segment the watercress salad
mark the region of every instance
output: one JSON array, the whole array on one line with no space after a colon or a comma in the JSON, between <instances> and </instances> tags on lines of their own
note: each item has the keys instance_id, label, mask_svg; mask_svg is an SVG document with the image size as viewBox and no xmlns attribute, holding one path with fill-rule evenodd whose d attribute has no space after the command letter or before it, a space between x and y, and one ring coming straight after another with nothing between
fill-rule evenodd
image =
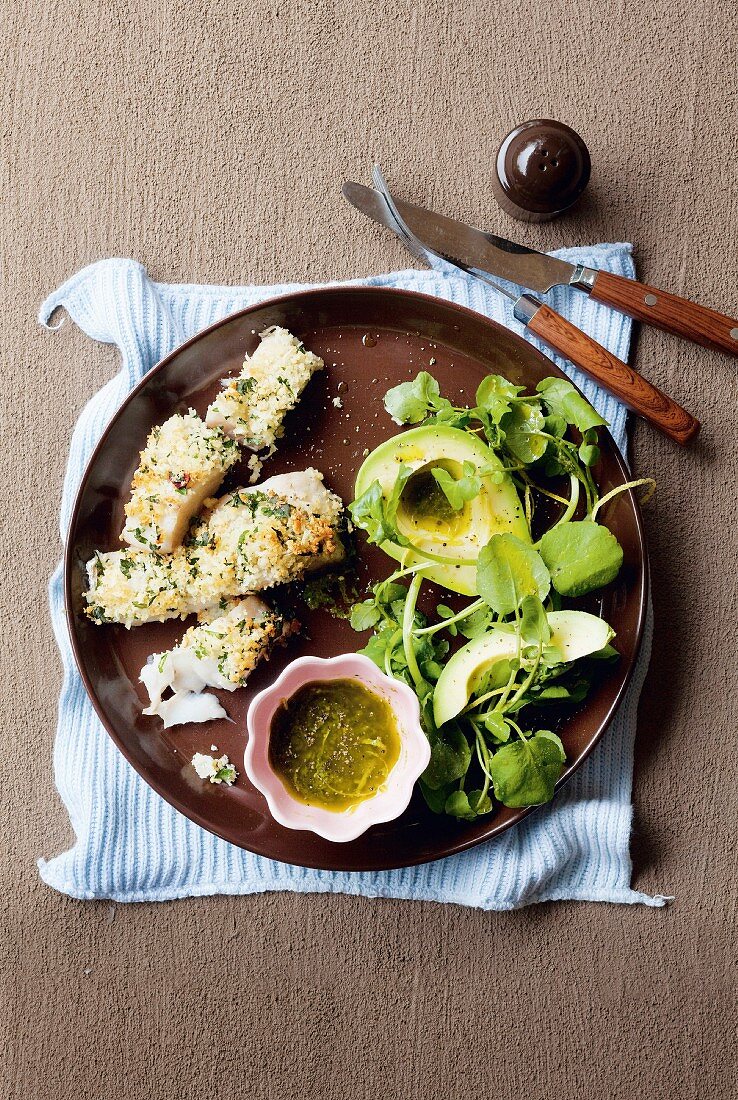
<instances>
[{"instance_id":1,"label":"watercress salad","mask_svg":"<svg viewBox=\"0 0 738 1100\"><path fill-rule=\"evenodd\" d=\"M419 431L399 433L394 463L384 461L382 476L366 482L377 464L370 455L358 475L356 500L349 506L354 525L399 562L400 566L351 609L351 626L358 631L373 631L363 651L386 673L409 684L419 697L423 725L431 745L431 761L419 784L431 810L467 820L492 811L494 799L506 806L523 807L549 802L566 761L564 748L549 719L561 706L579 703L587 694L598 662L618 659L609 626L594 614L562 608L562 600L583 596L615 580L624 556L615 536L597 520L600 510L617 493L640 484L654 485L648 478L630 482L601 497L592 472L599 458L597 431L606 423L569 381L545 377L532 395L498 375L488 375L477 389L474 408L455 406L441 394L438 381L426 371L386 392L384 406L396 424L426 427L437 448L428 462ZM441 601L431 614L426 605L430 573L435 584L476 597L457 609ZM494 516L496 528L483 528L485 543L479 547L477 516L482 514L485 493L493 504L502 500L508 516ZM471 544L472 586L454 582L454 569L469 578ZM457 462L438 455L439 438L446 454L456 451ZM425 525L437 541L419 539ZM450 656L461 637L466 643Z\"/></svg>"}]
</instances>

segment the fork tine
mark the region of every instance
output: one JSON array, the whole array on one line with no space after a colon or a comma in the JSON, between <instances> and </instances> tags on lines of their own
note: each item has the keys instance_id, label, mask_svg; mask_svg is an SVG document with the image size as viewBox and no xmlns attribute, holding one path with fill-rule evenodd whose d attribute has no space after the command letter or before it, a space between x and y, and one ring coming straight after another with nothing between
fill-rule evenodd
<instances>
[{"instance_id":1,"label":"fork tine","mask_svg":"<svg viewBox=\"0 0 738 1100\"><path fill-rule=\"evenodd\" d=\"M429 255L434 255L460 270L484 283L514 302L518 296L477 270L473 269L457 260L452 261L428 248L417 238L402 217L395 205L379 165L375 164L372 171L372 176L375 187L382 195L395 222L395 233L400 238L407 248L419 261L423 262L429 267L433 266L429 259Z\"/></svg>"},{"instance_id":2,"label":"fork tine","mask_svg":"<svg viewBox=\"0 0 738 1100\"><path fill-rule=\"evenodd\" d=\"M375 187L382 195L392 215L396 228L395 233L407 249L418 261L428 267L432 267L427 251L421 243L409 229L396 208L379 164L374 164L372 171L372 179Z\"/></svg>"}]
</instances>

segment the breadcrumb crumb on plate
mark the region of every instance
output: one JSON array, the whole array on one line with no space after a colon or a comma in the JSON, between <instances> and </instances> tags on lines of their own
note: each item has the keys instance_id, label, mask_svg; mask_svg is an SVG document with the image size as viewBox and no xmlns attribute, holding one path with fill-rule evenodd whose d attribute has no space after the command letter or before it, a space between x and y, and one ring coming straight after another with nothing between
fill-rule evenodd
<instances>
[{"instance_id":1,"label":"breadcrumb crumb on plate","mask_svg":"<svg viewBox=\"0 0 738 1100\"><path fill-rule=\"evenodd\" d=\"M235 767L230 761L227 755L216 758L210 755L199 753L195 753L192 758L191 763L197 774L200 778L216 785L224 784L231 787L234 783L238 775Z\"/></svg>"}]
</instances>

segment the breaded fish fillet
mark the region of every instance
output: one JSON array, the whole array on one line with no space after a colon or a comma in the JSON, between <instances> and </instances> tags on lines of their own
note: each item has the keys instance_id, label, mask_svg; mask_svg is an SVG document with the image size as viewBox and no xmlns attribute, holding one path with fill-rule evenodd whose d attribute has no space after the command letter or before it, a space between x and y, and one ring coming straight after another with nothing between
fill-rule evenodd
<instances>
[{"instance_id":1,"label":"breaded fish fillet","mask_svg":"<svg viewBox=\"0 0 738 1100\"><path fill-rule=\"evenodd\" d=\"M249 675L260 661L268 657L273 647L296 630L298 626L255 596L249 596L243 599L228 602L225 610L186 631L179 645L169 651L154 654L141 671L140 677L149 694L150 704L143 713L160 715L165 727L186 722L197 722L225 716L225 712L215 696L203 692L203 688L212 687L233 691L246 683ZM169 691L173 693L167 698L162 697Z\"/></svg>"},{"instance_id":2,"label":"breaded fish fillet","mask_svg":"<svg viewBox=\"0 0 738 1100\"><path fill-rule=\"evenodd\" d=\"M236 378L224 380L222 392L209 407L206 416L206 423L209 427L222 429L224 433L253 451L273 449L282 432L282 421L286 413L295 406L303 390L314 373L324 367L323 360L306 349L299 339L280 326L261 333L261 343L251 357L247 356L240 374Z\"/></svg>"},{"instance_id":3,"label":"breaded fish fillet","mask_svg":"<svg viewBox=\"0 0 738 1100\"><path fill-rule=\"evenodd\" d=\"M133 477L131 497L125 507L126 518L121 540L136 548L156 550L167 553L181 545L191 520L200 510L204 502L218 491L228 470L239 459L239 449L234 441L217 428L208 427L191 409L186 415L177 414L153 429L140 456L140 464Z\"/></svg>"},{"instance_id":4,"label":"breaded fish fillet","mask_svg":"<svg viewBox=\"0 0 738 1100\"><path fill-rule=\"evenodd\" d=\"M343 507L341 499L324 486L321 472L312 469L268 478L262 485L239 489L220 498L191 527L184 546L167 555L146 549L97 553L88 564L87 615L97 623L115 622L130 626L153 621L162 621L217 607L221 600L256 592L297 579L311 571L341 561L345 553L339 533Z\"/></svg>"}]
</instances>

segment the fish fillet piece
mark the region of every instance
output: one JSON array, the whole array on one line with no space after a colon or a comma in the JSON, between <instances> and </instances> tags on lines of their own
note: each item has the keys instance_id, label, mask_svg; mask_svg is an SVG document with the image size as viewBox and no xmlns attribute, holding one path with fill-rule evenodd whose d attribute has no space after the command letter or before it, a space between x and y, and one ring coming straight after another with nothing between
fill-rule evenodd
<instances>
[{"instance_id":1,"label":"fish fillet piece","mask_svg":"<svg viewBox=\"0 0 738 1100\"><path fill-rule=\"evenodd\" d=\"M115 622L128 626L179 617L217 607L221 600L256 592L303 577L306 573L342 561L345 552L339 534L343 509L341 499L324 486L322 473L313 469L268 478L262 485L238 489L209 503L203 515L192 523L184 545L168 555L145 549L96 553L88 564L87 615L97 623Z\"/></svg>"},{"instance_id":2,"label":"fish fillet piece","mask_svg":"<svg viewBox=\"0 0 738 1100\"><path fill-rule=\"evenodd\" d=\"M144 713L158 715L162 720L164 729L182 724L200 723L229 717L215 695L207 692L199 693L185 692L172 695L170 698L161 701L156 709L146 709Z\"/></svg>"},{"instance_id":3,"label":"fish fillet piece","mask_svg":"<svg viewBox=\"0 0 738 1100\"><path fill-rule=\"evenodd\" d=\"M295 406L303 390L314 373L324 367L323 360L306 349L299 339L283 327L274 327L261 332L261 342L251 357L247 355L242 369L238 377L223 380L223 390L210 406L206 415L206 425L220 429L234 440L253 451L273 450L283 431L282 421L286 413Z\"/></svg>"},{"instance_id":4,"label":"fish fillet piece","mask_svg":"<svg viewBox=\"0 0 738 1100\"><path fill-rule=\"evenodd\" d=\"M125 507L126 520L120 539L135 548L170 552L182 543L192 518L200 511L204 501L216 494L229 468L239 459L239 449L236 442L217 428L208 426L192 409L185 415L177 414L153 429L140 456L140 463L133 477L131 497Z\"/></svg>"},{"instance_id":5,"label":"fish fillet piece","mask_svg":"<svg viewBox=\"0 0 738 1100\"><path fill-rule=\"evenodd\" d=\"M212 687L232 691L244 685L259 661L266 659L276 644L287 639L297 628L297 624L287 619L256 596L249 596L244 599L229 602L225 610L186 631L180 643L171 650L153 655L141 671L140 678L147 690L151 702L143 713L161 716L165 728L185 722L199 722L225 716L225 712L215 696L203 692L203 688ZM171 696L163 698L171 690Z\"/></svg>"}]
</instances>

